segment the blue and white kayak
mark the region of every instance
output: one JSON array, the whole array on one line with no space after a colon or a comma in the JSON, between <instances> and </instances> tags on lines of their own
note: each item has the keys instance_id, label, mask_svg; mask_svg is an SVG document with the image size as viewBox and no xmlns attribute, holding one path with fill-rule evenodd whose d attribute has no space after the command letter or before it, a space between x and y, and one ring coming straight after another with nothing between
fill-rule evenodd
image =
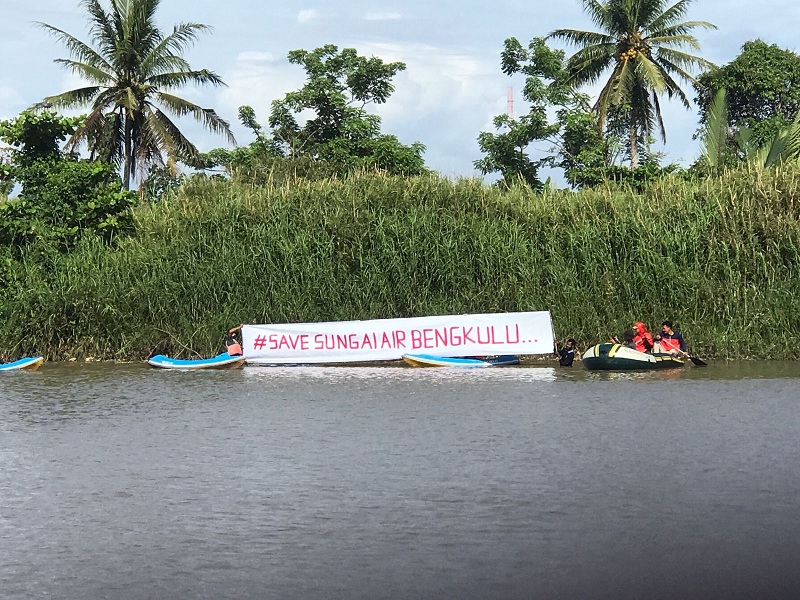
<instances>
[{"instance_id":1,"label":"blue and white kayak","mask_svg":"<svg viewBox=\"0 0 800 600\"><path fill-rule=\"evenodd\" d=\"M519 357L514 355L508 355L489 357L479 359L475 358L442 357L425 354L403 354L402 359L408 364L415 367L449 367L478 368L519 364Z\"/></svg>"},{"instance_id":2,"label":"blue and white kayak","mask_svg":"<svg viewBox=\"0 0 800 600\"><path fill-rule=\"evenodd\" d=\"M12 362L0 364L0 371L5 371L24 370L33 371L38 369L44 361L44 357L38 356L40 357L26 357Z\"/></svg>"},{"instance_id":3,"label":"blue and white kayak","mask_svg":"<svg viewBox=\"0 0 800 600\"><path fill-rule=\"evenodd\" d=\"M192 360L177 359L168 357L163 355L155 355L148 360L148 364L154 367L167 369L184 370L215 369L234 369L242 367L245 361L244 355L236 355L232 356L227 353L223 353L212 358Z\"/></svg>"},{"instance_id":4,"label":"blue and white kayak","mask_svg":"<svg viewBox=\"0 0 800 600\"><path fill-rule=\"evenodd\" d=\"M498 355L494 356L488 356L481 359L488 362L493 366L511 366L520 364L520 357L516 355Z\"/></svg>"}]
</instances>

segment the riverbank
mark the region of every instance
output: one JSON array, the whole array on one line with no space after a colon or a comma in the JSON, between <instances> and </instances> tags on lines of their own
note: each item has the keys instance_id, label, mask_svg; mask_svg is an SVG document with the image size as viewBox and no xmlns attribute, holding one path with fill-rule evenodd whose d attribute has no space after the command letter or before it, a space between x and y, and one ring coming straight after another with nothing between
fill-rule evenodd
<instances>
[{"instance_id":1,"label":"riverbank","mask_svg":"<svg viewBox=\"0 0 800 600\"><path fill-rule=\"evenodd\" d=\"M800 256L800 167L767 170L740 170L694 183L677 178L660 180L640 195L610 188L577 192L562 190L533 194L526 190L503 191L476 181L363 175L345 180L298 181L282 184L195 178L159 203L139 206L134 210L135 232L111 246L87 238L67 255L34 246L13 269L13 284L3 291L0 312L0 348L6 355L43 354L50 360L77 358L140 360L153 353L214 356L222 347L222 335L232 324L345 320L506 311L551 310L557 338L575 337L583 348L642 319L653 327L666 318L675 322L695 355L724 358L799 358L798 350L785 342L800 333L798 260Z\"/></svg>"}]
</instances>

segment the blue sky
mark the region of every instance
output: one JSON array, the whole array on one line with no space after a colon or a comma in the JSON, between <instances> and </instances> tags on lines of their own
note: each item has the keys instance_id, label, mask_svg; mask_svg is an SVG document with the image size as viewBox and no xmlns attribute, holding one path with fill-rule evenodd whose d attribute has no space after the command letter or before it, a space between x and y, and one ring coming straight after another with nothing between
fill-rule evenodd
<instances>
[{"instance_id":1,"label":"blue sky","mask_svg":"<svg viewBox=\"0 0 800 600\"><path fill-rule=\"evenodd\" d=\"M181 94L229 119L239 143L246 144L253 140L237 121L237 107L246 104L254 107L261 123L265 123L271 101L303 85L303 69L286 61L287 52L301 48L310 50L328 43L357 49L360 54L408 64L406 70L394 77L395 93L378 111L383 120L383 132L396 135L403 143L422 142L428 147L424 157L428 166L452 177L477 175L471 163L481 157L476 140L480 131L492 130L491 118L506 111L508 86L513 86L517 115L525 109L520 98L521 80L508 78L500 72L499 55L506 37L516 37L525 45L532 37L544 35L557 28L595 29L582 12L580 0L475 0L471 2L407 0L403 2L344 0L322 3L302 1L262 2L255 0L162 0L158 22L165 31L180 22L201 22L214 28L185 55L192 67L214 69L227 84L226 88L185 88ZM78 0L0 0L3 17L0 27L0 119L12 118L45 96L77 87L80 82L53 63L53 59L69 56L62 46L34 23L42 20L88 42L87 23ZM757 38L797 52L797 37L793 24L800 22L800 4L785 0L696 0L686 20L710 20L719 30L697 31L705 58L722 65L734 59L745 41ZM697 126L697 115L676 103L664 101L667 146L657 145L655 149L666 153L666 161L690 164L697 156L697 147L691 138ZM204 132L200 126L188 121L181 125L202 151L226 145L223 139Z\"/></svg>"}]
</instances>

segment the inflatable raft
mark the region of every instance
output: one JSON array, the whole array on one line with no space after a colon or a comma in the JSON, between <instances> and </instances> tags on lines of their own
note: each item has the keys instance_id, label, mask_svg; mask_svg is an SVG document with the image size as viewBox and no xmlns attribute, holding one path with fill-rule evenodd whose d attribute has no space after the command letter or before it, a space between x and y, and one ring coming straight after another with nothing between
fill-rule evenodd
<instances>
[{"instance_id":1,"label":"inflatable raft","mask_svg":"<svg viewBox=\"0 0 800 600\"><path fill-rule=\"evenodd\" d=\"M582 359L583 364L587 369L594 370L620 371L625 370L651 370L675 368L683 367L685 360L671 354L646 354L619 344L607 343L594 345L584 353Z\"/></svg>"}]
</instances>

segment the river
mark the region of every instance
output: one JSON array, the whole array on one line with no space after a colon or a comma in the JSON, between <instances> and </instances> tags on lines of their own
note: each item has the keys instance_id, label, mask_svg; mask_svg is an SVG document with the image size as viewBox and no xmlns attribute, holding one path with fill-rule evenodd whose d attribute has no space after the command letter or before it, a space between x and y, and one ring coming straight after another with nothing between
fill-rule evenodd
<instances>
[{"instance_id":1,"label":"river","mask_svg":"<svg viewBox=\"0 0 800 600\"><path fill-rule=\"evenodd\" d=\"M708 367L635 374L590 373L581 368L517 367L465 371L392 367L248 367L239 371L169 372L133 365L47 363L37 372L0 373L0 598L7 599L274 599L787 598L800 596L800 363L716 363Z\"/></svg>"}]
</instances>

